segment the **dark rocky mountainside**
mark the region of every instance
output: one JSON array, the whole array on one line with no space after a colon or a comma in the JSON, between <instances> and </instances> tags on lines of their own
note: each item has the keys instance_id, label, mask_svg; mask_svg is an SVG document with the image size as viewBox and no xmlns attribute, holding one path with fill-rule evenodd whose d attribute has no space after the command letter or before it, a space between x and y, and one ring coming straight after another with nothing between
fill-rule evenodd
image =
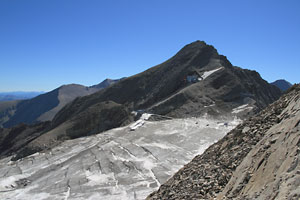
<instances>
[{"instance_id":1,"label":"dark rocky mountainside","mask_svg":"<svg viewBox=\"0 0 300 200\"><path fill-rule=\"evenodd\" d=\"M89 95L109 86L113 84L119 80L115 80L107 79L100 83L100 84L89 87L81 86L83 85L74 84L64 85L54 90L31 99L19 101L9 102L0 102L0 127L12 127L20 123L31 124L38 122L52 120L56 113L68 103L78 97L83 96Z\"/></svg>"},{"instance_id":2,"label":"dark rocky mountainside","mask_svg":"<svg viewBox=\"0 0 300 200\"><path fill-rule=\"evenodd\" d=\"M78 99L61 110L54 119L54 124L60 124L76 115L95 103L110 100L123 105L127 107L131 110L148 110L155 113L177 117L181 117L202 115L207 112L216 115L230 111L235 107L244 104L250 104L259 110L280 97L280 91L263 80L257 72L234 67L224 56L219 55L216 49L212 46L200 41L197 41L186 46L182 49L174 56L165 62L134 76L122 80L108 89L101 91L89 96ZM196 80L189 81L190 77L195 77Z\"/></svg>"},{"instance_id":3,"label":"dark rocky mountainside","mask_svg":"<svg viewBox=\"0 0 300 200\"><path fill-rule=\"evenodd\" d=\"M16 109L16 107L21 100L16 100L12 101L8 101L0 102L0 128L3 127L3 124L8 121L11 116L13 116Z\"/></svg>"},{"instance_id":4,"label":"dark rocky mountainside","mask_svg":"<svg viewBox=\"0 0 300 200\"><path fill-rule=\"evenodd\" d=\"M174 117L187 117L207 115L214 116L227 115L232 116L247 117L260 110L277 99L281 94L280 90L264 81L257 72L232 66L230 62L223 56L218 54L217 50L213 47L201 41L196 41L184 47L174 56L163 63L131 77L123 79L109 87L91 95L78 98L65 106L56 114L51 123L44 131L42 135L33 140L27 144L26 148L20 149L19 155L25 156L37 149L46 149L65 139L85 136L107 130L111 128L126 124L133 120L130 114L133 111L147 112ZM113 116L108 113L118 108ZM119 118L113 118L122 112ZM87 120L85 125L83 120ZM105 102L111 102L106 105ZM110 120L114 120L113 124Z\"/></svg>"},{"instance_id":5,"label":"dark rocky mountainside","mask_svg":"<svg viewBox=\"0 0 300 200\"><path fill-rule=\"evenodd\" d=\"M43 131L50 125L50 122L45 122L33 125L20 124L14 127L9 129L5 128L6 129L0 128L0 157L3 157L3 155L11 155L18 151L18 150L22 148L28 143L38 137L42 135ZM34 149L34 153L37 150L39 149Z\"/></svg>"},{"instance_id":6,"label":"dark rocky mountainside","mask_svg":"<svg viewBox=\"0 0 300 200\"><path fill-rule=\"evenodd\" d=\"M157 192L152 193L147 199L213 199L217 197L220 199L300 199L300 166L299 161L300 125L300 84L290 89L288 93L284 95L277 101L272 104L258 114L250 118L229 133L222 139L208 148L202 155L197 156L180 170L170 179L164 184L160 188Z\"/></svg>"},{"instance_id":7,"label":"dark rocky mountainside","mask_svg":"<svg viewBox=\"0 0 300 200\"><path fill-rule=\"evenodd\" d=\"M289 82L283 79L279 79L281 80L277 80L271 83L269 83L277 87L282 91L285 92L283 91L287 91L291 86L292 88L292 84Z\"/></svg>"},{"instance_id":8,"label":"dark rocky mountainside","mask_svg":"<svg viewBox=\"0 0 300 200\"><path fill-rule=\"evenodd\" d=\"M108 100L124 105L130 110L145 110L153 113L178 117L198 116L207 113L214 115L224 114L230 112L233 108L243 104L248 104L258 110L264 107L279 97L280 93L278 89L271 86L261 78L257 72L242 69L237 67L233 67L224 56L220 56L212 46L207 45L203 42L197 41L186 46L173 57L165 62L144 72L125 79L114 85L108 89L101 91L89 96L77 99L72 103L63 108L55 117L53 121L55 127L74 117L96 103ZM195 82L189 81L188 78L193 76L197 77ZM206 73L214 71L209 77L205 78Z\"/></svg>"}]
</instances>

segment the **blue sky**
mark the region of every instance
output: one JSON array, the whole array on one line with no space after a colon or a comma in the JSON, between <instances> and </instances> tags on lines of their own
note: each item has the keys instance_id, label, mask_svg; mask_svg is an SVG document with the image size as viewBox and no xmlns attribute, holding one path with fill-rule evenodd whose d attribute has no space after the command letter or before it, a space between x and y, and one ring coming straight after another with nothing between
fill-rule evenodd
<instances>
[{"instance_id":1,"label":"blue sky","mask_svg":"<svg viewBox=\"0 0 300 200\"><path fill-rule=\"evenodd\" d=\"M160 63L171 57L185 45L196 40L203 40L210 44L215 46L219 53L225 55L233 65L258 71L265 80L269 81L284 78L293 83L299 82L300 44L300 0L294 0L194 0L125 0L0 0L0 91L49 91L64 84L75 83L86 85L92 85L100 82L106 78L118 78L135 74Z\"/></svg>"}]
</instances>

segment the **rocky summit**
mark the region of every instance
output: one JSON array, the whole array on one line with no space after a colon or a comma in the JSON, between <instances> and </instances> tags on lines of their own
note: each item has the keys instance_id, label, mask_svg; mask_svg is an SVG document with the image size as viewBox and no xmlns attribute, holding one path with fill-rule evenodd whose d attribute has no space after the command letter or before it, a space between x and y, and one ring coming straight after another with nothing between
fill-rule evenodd
<instances>
[{"instance_id":1,"label":"rocky summit","mask_svg":"<svg viewBox=\"0 0 300 200\"><path fill-rule=\"evenodd\" d=\"M182 168L165 183L160 186L159 190L149 195L147 199L220 199L300 199L300 166L299 162L300 140L300 85L295 85L284 95L280 99L269 106L258 114L250 118L235 128L219 141L211 146L201 155L196 156L193 160Z\"/></svg>"}]
</instances>

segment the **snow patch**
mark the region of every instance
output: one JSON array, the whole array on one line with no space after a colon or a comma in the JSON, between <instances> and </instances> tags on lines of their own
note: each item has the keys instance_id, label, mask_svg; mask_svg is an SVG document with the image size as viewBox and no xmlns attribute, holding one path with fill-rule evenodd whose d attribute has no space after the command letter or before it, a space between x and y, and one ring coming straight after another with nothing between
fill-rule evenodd
<instances>
[{"instance_id":1,"label":"snow patch","mask_svg":"<svg viewBox=\"0 0 300 200\"><path fill-rule=\"evenodd\" d=\"M212 70L204 72L202 76L201 75L202 79L203 80L204 80L212 74L220 70L221 69L223 69L223 67L222 67Z\"/></svg>"},{"instance_id":2,"label":"snow patch","mask_svg":"<svg viewBox=\"0 0 300 200\"><path fill-rule=\"evenodd\" d=\"M71 189L68 185L68 189L66 193L65 200L69 200L68 199L70 195L70 191Z\"/></svg>"},{"instance_id":3,"label":"snow patch","mask_svg":"<svg viewBox=\"0 0 300 200\"><path fill-rule=\"evenodd\" d=\"M151 116L153 114L145 113L143 114L142 115L139 120L138 120L134 123L131 125L130 126L130 130L134 131L135 130L144 125L146 120L148 120Z\"/></svg>"},{"instance_id":4,"label":"snow patch","mask_svg":"<svg viewBox=\"0 0 300 200\"><path fill-rule=\"evenodd\" d=\"M204 108L211 107L215 106L215 103L212 104L207 106L204 106Z\"/></svg>"}]
</instances>

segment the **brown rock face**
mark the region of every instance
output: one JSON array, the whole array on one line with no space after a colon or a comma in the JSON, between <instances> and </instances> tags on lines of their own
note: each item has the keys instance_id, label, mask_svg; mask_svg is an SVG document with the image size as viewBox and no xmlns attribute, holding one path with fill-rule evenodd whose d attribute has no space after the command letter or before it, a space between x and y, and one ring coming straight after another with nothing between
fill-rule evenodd
<instances>
[{"instance_id":1,"label":"brown rock face","mask_svg":"<svg viewBox=\"0 0 300 200\"><path fill-rule=\"evenodd\" d=\"M300 116L300 87L298 87L293 89L290 95L284 97L284 101L288 102L288 106L284 110L279 116L280 123L273 126L265 133L263 138L257 144L248 154L237 168L222 193L218 195L218 199L283 199L296 200L300 199Z\"/></svg>"},{"instance_id":2,"label":"brown rock face","mask_svg":"<svg viewBox=\"0 0 300 200\"><path fill-rule=\"evenodd\" d=\"M299 147L300 96L300 85L294 87L286 94L257 115L244 122L218 142L211 146L201 155L197 156L180 170L157 191L149 195L147 199L212 199L218 197L220 199L254 199L258 198L263 199L299 199L300 195L299 186L300 182Z\"/></svg>"}]
</instances>

